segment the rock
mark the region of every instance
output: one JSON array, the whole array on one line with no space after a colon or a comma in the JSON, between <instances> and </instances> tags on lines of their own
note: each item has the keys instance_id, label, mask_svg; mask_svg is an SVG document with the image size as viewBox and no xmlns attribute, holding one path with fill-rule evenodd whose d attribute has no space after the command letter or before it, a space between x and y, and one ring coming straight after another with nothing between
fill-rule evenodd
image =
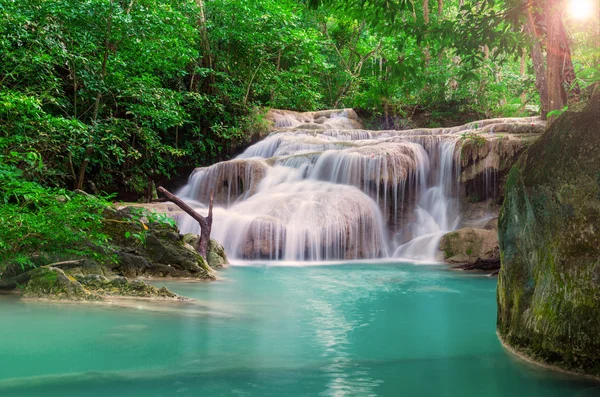
<instances>
[{"instance_id":1,"label":"rock","mask_svg":"<svg viewBox=\"0 0 600 397\"><path fill-rule=\"evenodd\" d=\"M461 172L460 179L464 186L464 193L472 203L491 199L498 200L503 196L503 185L509 170L526 148L539 138L539 134L515 135L466 134L462 136L459 142L460 168Z\"/></svg>"},{"instance_id":2,"label":"rock","mask_svg":"<svg viewBox=\"0 0 600 397\"><path fill-rule=\"evenodd\" d=\"M214 239L211 238L208 246L207 259L209 265L212 269L216 269L226 267L229 263L223 246L218 242ZM188 249L196 252L196 248L199 244L200 235L190 233L183 235L183 242L187 245Z\"/></svg>"},{"instance_id":3,"label":"rock","mask_svg":"<svg viewBox=\"0 0 600 397\"><path fill-rule=\"evenodd\" d=\"M116 261L109 262L106 266L112 274L128 277L165 277L211 279L215 278L214 271L198 253L187 244L174 226L149 222L143 223L144 219L136 220L141 214L134 214L132 208L124 208L119 210L113 210L109 215L104 231L110 237L115 248ZM142 239L134 235L143 236Z\"/></svg>"},{"instance_id":4,"label":"rock","mask_svg":"<svg viewBox=\"0 0 600 397\"><path fill-rule=\"evenodd\" d=\"M124 277L116 277L111 280L101 275L93 274L74 276L61 269L52 267L43 267L30 272L30 279L25 288L24 299L44 299L48 300L106 302L112 297L126 297L172 299L182 299L177 295L163 287L159 289L140 280L129 281Z\"/></svg>"},{"instance_id":5,"label":"rock","mask_svg":"<svg viewBox=\"0 0 600 397\"><path fill-rule=\"evenodd\" d=\"M542 136L523 155L510 172L506 187L506 196L499 221L499 231L502 262L498 285L498 333L507 345L535 360L584 374L600 376L600 116L600 95L595 95L588 106L580 112L569 111L560 116Z\"/></svg>"},{"instance_id":6,"label":"rock","mask_svg":"<svg viewBox=\"0 0 600 397\"><path fill-rule=\"evenodd\" d=\"M478 261L499 261L499 249L497 232L492 230L469 228L464 228L447 234L443 236L440 242L440 248L443 252L444 261L454 264L464 264L473 265Z\"/></svg>"},{"instance_id":7,"label":"rock","mask_svg":"<svg viewBox=\"0 0 600 397\"><path fill-rule=\"evenodd\" d=\"M88 290L78 281L73 277L60 269L51 267L41 267L31 272L30 279L25 288L23 298L28 299L41 299L56 300L79 301L104 301L105 298Z\"/></svg>"},{"instance_id":8,"label":"rock","mask_svg":"<svg viewBox=\"0 0 600 397\"><path fill-rule=\"evenodd\" d=\"M208 263L211 268L216 269L226 267L229 263L223 246L215 240L211 239L209 244L208 251Z\"/></svg>"}]
</instances>

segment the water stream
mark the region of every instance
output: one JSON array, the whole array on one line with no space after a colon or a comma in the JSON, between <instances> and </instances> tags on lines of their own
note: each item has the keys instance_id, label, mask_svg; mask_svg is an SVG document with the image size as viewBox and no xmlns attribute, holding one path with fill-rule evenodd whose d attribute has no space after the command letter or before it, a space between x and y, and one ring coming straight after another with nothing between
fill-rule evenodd
<instances>
[{"instance_id":1,"label":"water stream","mask_svg":"<svg viewBox=\"0 0 600 397\"><path fill-rule=\"evenodd\" d=\"M224 244L227 252L235 258L295 261L309 261L367 259L389 257L433 261L437 260L439 239L460 224L460 213L457 198L460 167L457 129L393 131L368 131L356 128L346 111L338 111L318 125L318 114L311 120L297 120L298 114L288 114L277 120L279 128L267 138L250 147L235 159L195 170L187 186L177 193L200 209L206 207L211 189L215 189L215 225L213 237ZM179 220L181 231L199 233L198 226L189 216Z\"/></svg>"}]
</instances>

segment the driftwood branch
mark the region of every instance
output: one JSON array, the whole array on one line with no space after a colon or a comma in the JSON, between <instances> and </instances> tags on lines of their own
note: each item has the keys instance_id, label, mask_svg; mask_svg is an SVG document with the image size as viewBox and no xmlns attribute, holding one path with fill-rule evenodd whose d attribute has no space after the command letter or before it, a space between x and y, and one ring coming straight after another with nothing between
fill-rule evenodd
<instances>
[{"instance_id":1,"label":"driftwood branch","mask_svg":"<svg viewBox=\"0 0 600 397\"><path fill-rule=\"evenodd\" d=\"M213 199L215 193L211 190L210 200L209 204L208 217L204 217L198 213L182 200L174 195L161 186L156 189L163 194L168 200L172 202L198 222L200 226L200 240L197 249L200 254L206 261L212 225Z\"/></svg>"}]
</instances>

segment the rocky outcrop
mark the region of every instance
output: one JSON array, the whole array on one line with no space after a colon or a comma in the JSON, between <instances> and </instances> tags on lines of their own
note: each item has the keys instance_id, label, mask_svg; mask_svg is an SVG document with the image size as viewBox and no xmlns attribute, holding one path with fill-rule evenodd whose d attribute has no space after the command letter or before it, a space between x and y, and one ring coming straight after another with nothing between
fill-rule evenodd
<instances>
[{"instance_id":1,"label":"rocky outcrop","mask_svg":"<svg viewBox=\"0 0 600 397\"><path fill-rule=\"evenodd\" d=\"M579 112L567 112L557 119L538 141L527 150L510 172L506 187L506 197L500 217L499 230L502 262L498 286L498 333L507 345L535 360L580 373L600 376L600 117L600 96L596 95L585 109Z\"/></svg>"},{"instance_id":2,"label":"rocky outcrop","mask_svg":"<svg viewBox=\"0 0 600 397\"><path fill-rule=\"evenodd\" d=\"M214 192L214 204L228 206L232 204L241 197L247 197L253 195L264 177L268 166L264 160L260 159L236 159L217 163L209 167L197 168L190 177L188 185L179 194L183 197L192 198L195 200L206 203L209 201L211 190Z\"/></svg>"},{"instance_id":3,"label":"rocky outcrop","mask_svg":"<svg viewBox=\"0 0 600 397\"><path fill-rule=\"evenodd\" d=\"M226 267L229 265L229 262L223 246L220 243L213 239L211 239L208 246L207 262L212 269L218 269ZM198 246L200 237L196 234L185 234L183 238L184 243L188 244L193 247Z\"/></svg>"},{"instance_id":4,"label":"rocky outcrop","mask_svg":"<svg viewBox=\"0 0 600 397\"><path fill-rule=\"evenodd\" d=\"M97 252L97 255L88 257L53 256L54 264L37 268L23 268L17 264L7 267L0 276L0 290L7 291L23 289L25 299L41 299L71 301L104 301L111 297L162 298L179 298L165 288L157 289L136 278L160 278L164 277L209 280L216 279L214 270L196 251L198 236L194 235L191 239L178 233L178 229L167 222L159 222L155 215L142 208L126 207L119 209L109 208L105 210L104 231L110 242L110 252ZM217 268L228 264L223 247L215 241L211 241L207 260Z\"/></svg>"},{"instance_id":5,"label":"rocky outcrop","mask_svg":"<svg viewBox=\"0 0 600 397\"><path fill-rule=\"evenodd\" d=\"M208 258L207 258L209 266L214 269L218 269L223 268L229 265L229 262L223 246L215 240L211 239L209 244L208 251Z\"/></svg>"},{"instance_id":6,"label":"rocky outcrop","mask_svg":"<svg viewBox=\"0 0 600 397\"><path fill-rule=\"evenodd\" d=\"M79 301L102 302L109 301L111 297L128 297L162 299L183 299L164 287L159 289L140 280L129 281L126 277L115 277L111 279L99 274L83 274L80 267L73 268L75 275L68 270L64 270L57 267L41 267L31 272L29 280L25 287L23 297L25 299L67 301Z\"/></svg>"},{"instance_id":7,"label":"rocky outcrop","mask_svg":"<svg viewBox=\"0 0 600 397\"><path fill-rule=\"evenodd\" d=\"M498 201L504 194L503 187L509 170L526 148L530 146L539 136L534 134L521 135L483 134L468 133L462 135L459 141L460 182L464 185L464 194L470 201L474 202L492 199Z\"/></svg>"},{"instance_id":8,"label":"rocky outcrop","mask_svg":"<svg viewBox=\"0 0 600 397\"><path fill-rule=\"evenodd\" d=\"M175 226L157 222L151 222L141 213L136 213L130 208L125 208L118 210L112 210L108 211L104 230L115 247L116 261L111 261L106 264L109 270L115 274L127 277L170 277L181 278L214 279L215 275L213 270L191 245L187 244Z\"/></svg>"},{"instance_id":9,"label":"rocky outcrop","mask_svg":"<svg viewBox=\"0 0 600 397\"><path fill-rule=\"evenodd\" d=\"M362 123L356 112L352 109L328 110L313 112L298 112L286 110L272 109L267 114L266 119L271 123L273 128L283 128L290 127L299 129L316 130L322 130L334 128L337 129L349 129L362 128Z\"/></svg>"},{"instance_id":10,"label":"rocky outcrop","mask_svg":"<svg viewBox=\"0 0 600 397\"><path fill-rule=\"evenodd\" d=\"M492 230L469 228L464 228L449 233L443 236L440 242L440 249L442 250L445 261L452 264L469 265L473 265L479 261L480 263L495 262L499 265L499 253L498 238L496 230Z\"/></svg>"}]
</instances>

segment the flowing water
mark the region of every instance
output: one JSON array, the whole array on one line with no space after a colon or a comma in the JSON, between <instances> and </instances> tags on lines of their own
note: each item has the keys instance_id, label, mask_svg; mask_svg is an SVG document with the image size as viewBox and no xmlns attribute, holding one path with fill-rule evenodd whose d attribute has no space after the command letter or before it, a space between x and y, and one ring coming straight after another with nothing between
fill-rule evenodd
<instances>
[{"instance_id":1,"label":"flowing water","mask_svg":"<svg viewBox=\"0 0 600 397\"><path fill-rule=\"evenodd\" d=\"M213 188L215 195L213 235L236 261L249 258L262 265L236 266L220 272L221 281L209 283L165 282L169 289L195 300L187 303L134 301L118 302L113 306L24 302L10 296L0 296L0 397L159 396L478 396L599 396L599 384L531 367L506 353L495 336L495 279L452 273L439 266L423 266L400 262L383 264L373 259L391 257L435 262L441 235L459 227L460 132L484 125L479 123L456 128L401 131L364 131L350 110L300 114L279 111L274 121L279 129L241 154L238 158L196 170L179 195L204 212ZM485 166L485 196L496 194L496 175ZM198 232L198 225L186 216L177 219L182 232ZM307 265L307 261L339 261L334 265ZM368 264L347 260L370 259ZM304 266L279 266L290 262Z\"/></svg>"},{"instance_id":2,"label":"flowing water","mask_svg":"<svg viewBox=\"0 0 600 397\"><path fill-rule=\"evenodd\" d=\"M165 284L176 292L197 299L195 304L164 304L140 302L138 310L92 305L24 302L0 295L0 397L45 397L272 396L374 396L523 397L597 396L600 392L599 384L532 367L513 357L502 348L495 334L495 280L488 277L463 275L447 271L442 267L404 264L354 263L341 265L293 267L285 266L250 266L232 267L220 273L224 280L211 283L170 282Z\"/></svg>"},{"instance_id":3,"label":"flowing water","mask_svg":"<svg viewBox=\"0 0 600 397\"><path fill-rule=\"evenodd\" d=\"M461 220L459 203L462 133L489 124L480 122L454 128L422 129L402 131L369 131L361 129L352 110L302 114L280 111L275 118L276 131L234 159L196 170L191 176L188 184L178 194L201 211L205 211L212 189L215 193L215 204L213 237L223 243L228 254L234 258L303 261L369 259L390 257L430 261L439 259L438 242L444 234L457 228ZM178 221L182 232L199 233L199 225L189 217L185 216ZM485 165L485 191L496 191L489 185L493 174L489 165ZM533 119L510 119L511 123L530 123Z\"/></svg>"}]
</instances>

